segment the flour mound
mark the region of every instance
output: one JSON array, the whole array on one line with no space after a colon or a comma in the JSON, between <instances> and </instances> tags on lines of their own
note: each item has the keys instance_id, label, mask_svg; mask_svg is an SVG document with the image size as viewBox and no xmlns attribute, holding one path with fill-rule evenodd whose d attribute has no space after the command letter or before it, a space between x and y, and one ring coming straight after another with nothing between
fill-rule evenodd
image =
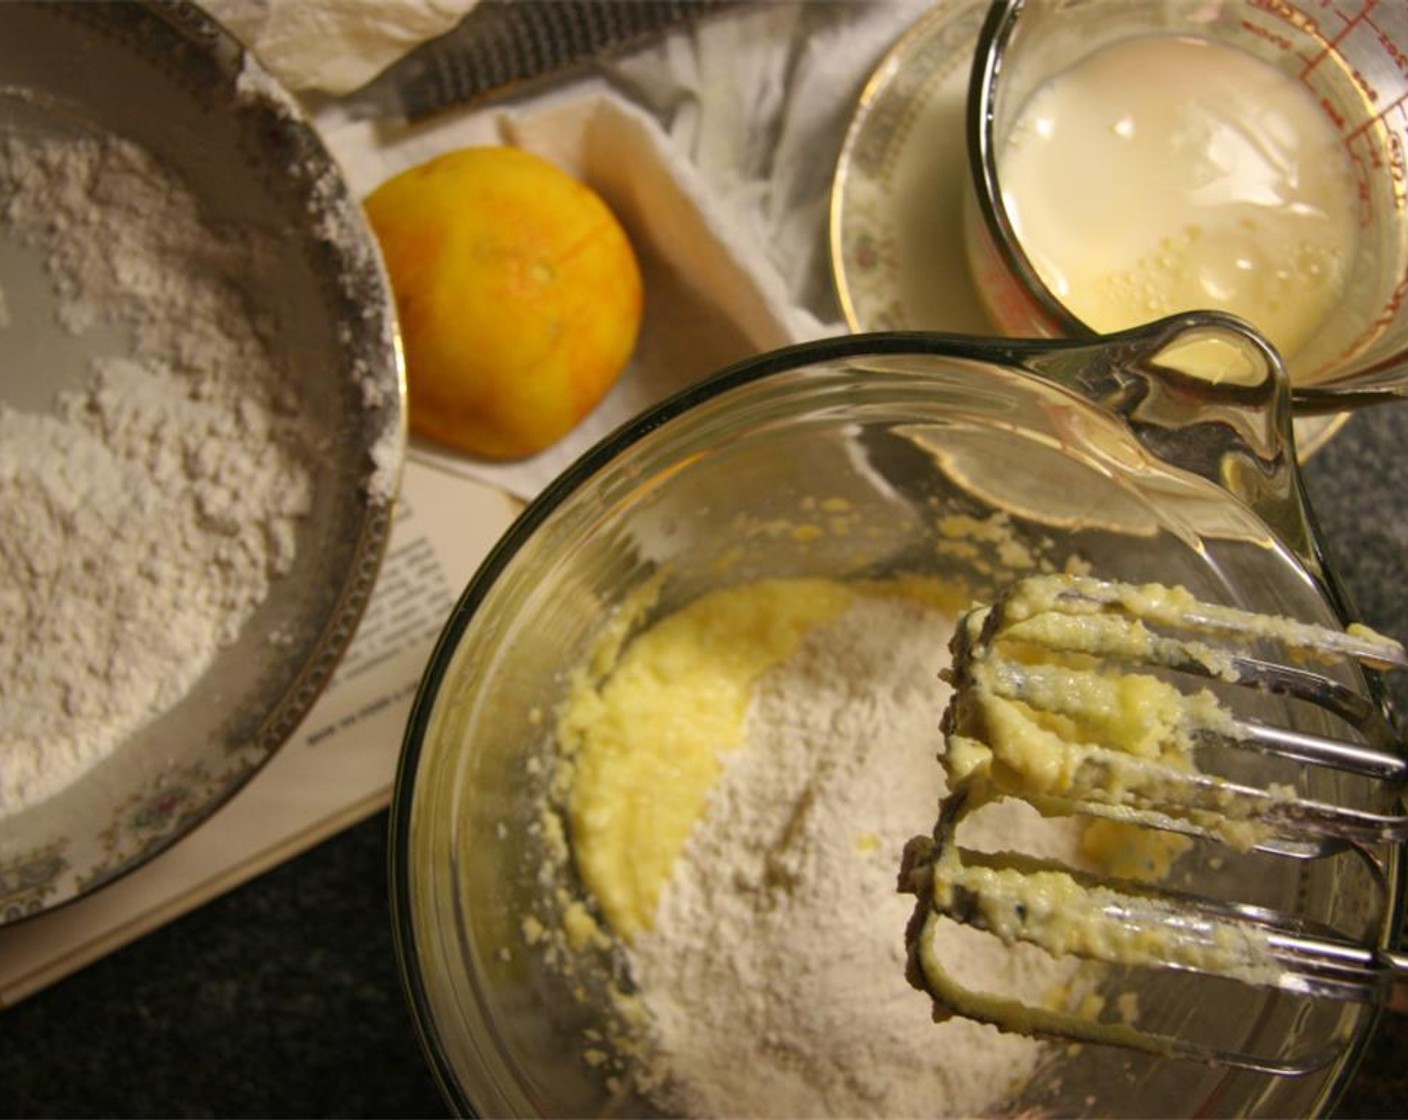
<instances>
[{"instance_id":1,"label":"flour mound","mask_svg":"<svg viewBox=\"0 0 1408 1120\"><path fill-rule=\"evenodd\" d=\"M998 1106L1033 1072L1043 1052L1037 1043L965 1020L932 1023L929 999L905 980L905 929L914 904L896 885L904 843L930 829L943 788L937 724L949 692L938 679L954 622L935 610L902 599L860 598L838 621L810 632L799 652L761 678L748 713L745 744L732 755L662 897L655 928L633 940L628 954L656 1035L659 1104L694 1116L969 1116ZM955 927L952 950L962 954L959 975L972 985L1033 995L1054 981L1053 961L1012 952L995 939ZM965 842L1063 855L1073 846L1069 830L1014 803L973 818Z\"/></svg>"},{"instance_id":2,"label":"flour mound","mask_svg":"<svg viewBox=\"0 0 1408 1120\"><path fill-rule=\"evenodd\" d=\"M42 253L54 285L58 322L73 335L115 326L131 346L95 357L87 385L60 397L53 415L26 413L0 404L0 817L36 804L64 787L188 691L294 561L296 525L311 506L314 477L301 449L299 403L273 353L274 323L251 300L278 256L278 246L248 230L210 227L186 187L142 149L117 138L43 139L9 134L0 143L0 234Z\"/></svg>"}]
</instances>

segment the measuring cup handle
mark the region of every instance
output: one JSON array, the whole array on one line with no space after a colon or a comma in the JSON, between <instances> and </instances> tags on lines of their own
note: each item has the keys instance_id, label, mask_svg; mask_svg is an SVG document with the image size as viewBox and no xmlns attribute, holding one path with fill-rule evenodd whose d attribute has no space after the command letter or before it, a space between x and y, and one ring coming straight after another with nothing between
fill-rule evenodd
<instances>
[{"instance_id":1,"label":"measuring cup handle","mask_svg":"<svg viewBox=\"0 0 1408 1120\"><path fill-rule=\"evenodd\" d=\"M1323 415L1340 413L1363 407L1408 399L1408 363L1391 363L1377 369L1357 373L1345 384L1327 383L1323 384L1293 385L1291 391L1292 408L1297 416Z\"/></svg>"},{"instance_id":2,"label":"measuring cup handle","mask_svg":"<svg viewBox=\"0 0 1408 1120\"><path fill-rule=\"evenodd\" d=\"M1248 504L1333 593L1296 462L1288 378L1277 352L1246 321L1222 312L1189 312L1087 342L1025 342L1008 358L1033 374L1070 389L1122 417L1141 444L1162 461L1211 480Z\"/></svg>"}]
</instances>

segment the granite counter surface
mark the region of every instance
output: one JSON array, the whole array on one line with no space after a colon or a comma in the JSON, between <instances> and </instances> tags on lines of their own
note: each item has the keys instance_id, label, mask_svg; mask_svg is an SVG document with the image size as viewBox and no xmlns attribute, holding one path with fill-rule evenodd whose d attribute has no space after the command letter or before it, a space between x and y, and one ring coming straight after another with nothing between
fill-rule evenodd
<instances>
[{"instance_id":1,"label":"granite counter surface","mask_svg":"<svg viewBox=\"0 0 1408 1120\"><path fill-rule=\"evenodd\" d=\"M0 1116L439 1116L447 1110L425 1064L400 987L392 943L385 886L386 818L382 813L0 1014ZM1366 623L1408 641L1408 601L1402 582L1408 563L1408 405L1361 412L1307 467L1307 484L1334 562ZM1341 1117L1408 1117L1408 1016L1384 1018L1334 1115Z\"/></svg>"}]
</instances>

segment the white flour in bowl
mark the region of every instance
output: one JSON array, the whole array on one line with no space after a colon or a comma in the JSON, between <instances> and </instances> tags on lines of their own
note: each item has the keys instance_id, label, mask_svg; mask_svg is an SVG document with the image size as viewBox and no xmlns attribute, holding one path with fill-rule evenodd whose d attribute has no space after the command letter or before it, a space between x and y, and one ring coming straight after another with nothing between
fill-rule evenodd
<instances>
[{"instance_id":1,"label":"white flour in bowl","mask_svg":"<svg viewBox=\"0 0 1408 1120\"><path fill-rule=\"evenodd\" d=\"M11 133L0 138L0 235L41 254L52 278L61 328L75 335L117 329L131 344L94 357L87 385L61 395L51 415L0 405L0 818L35 804L60 790L184 695L267 595L270 581L292 565L296 524L310 506L313 475L301 455L299 402L273 353L272 326L249 298L277 259L277 246L249 230L210 227L187 188L140 147L113 137L41 138ZM6 380L44 375L29 369L4 371Z\"/></svg>"},{"instance_id":2,"label":"white flour in bowl","mask_svg":"<svg viewBox=\"0 0 1408 1120\"><path fill-rule=\"evenodd\" d=\"M937 759L948 688L939 678L955 618L930 601L899 594L857 594L831 617L841 586L796 583L738 587L700 600L633 639L597 689L575 692L564 721L573 789L593 791L592 803L574 804L572 835L579 865L610 893L645 876L648 852L631 846L618 864L597 865L595 855L618 849L595 832L627 823L627 834L660 841L666 816L652 812L686 786L693 746L726 742L730 716L696 734L697 713L734 710L733 687L757 663L751 643L780 657L749 682L740 739L719 758L723 764L670 869L652 917L621 943L647 1045L616 1044L640 1090L668 1114L696 1116L955 1116L1003 1108L1048 1053L1040 1044L965 1020L933 1023L930 1000L906 980L906 932L914 900L897 889L903 848L911 837L931 831L945 780ZM981 990L1038 1001L1070 977L1068 968L1035 951L953 925L942 943L958 979ZM1072 857L1077 835L1070 822L1045 822L1024 804L994 805L969 821L964 844ZM794 651L770 640L800 622L807 627ZM634 765L667 741L665 772ZM655 798L607 797L608 791L638 789L645 779ZM627 822L645 807L648 824L636 831ZM671 716L658 724L647 717L661 706Z\"/></svg>"},{"instance_id":3,"label":"white flour in bowl","mask_svg":"<svg viewBox=\"0 0 1408 1120\"><path fill-rule=\"evenodd\" d=\"M860 598L837 622L813 631L796 654L761 678L747 716L745 744L730 760L661 900L655 929L636 938L629 950L659 1039L664 1076L663 1103L693 1116L950 1116L979 1114L999 1106L1033 1070L1041 1051L1032 1041L963 1020L932 1023L929 1003L905 978L905 929L914 901L896 890L904 842L930 828L942 787L937 722L948 695L936 672L946 661L951 618L903 599ZM955 973L979 987L996 985L1036 996L1056 979L1051 961L1010 951L996 939L954 929L966 955ZM1049 849L1069 832L1005 804L1000 815L975 823L965 842Z\"/></svg>"}]
</instances>

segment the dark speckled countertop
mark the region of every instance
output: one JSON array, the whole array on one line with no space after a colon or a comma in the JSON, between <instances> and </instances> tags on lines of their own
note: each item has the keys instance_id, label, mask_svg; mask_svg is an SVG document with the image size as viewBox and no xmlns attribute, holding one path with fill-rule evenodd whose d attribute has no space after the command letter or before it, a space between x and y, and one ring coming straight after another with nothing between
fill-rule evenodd
<instances>
[{"instance_id":1,"label":"dark speckled countertop","mask_svg":"<svg viewBox=\"0 0 1408 1120\"><path fill-rule=\"evenodd\" d=\"M385 888L386 816L381 814L0 1014L0 1114L7 1116L437 1116L447 1112L422 1057L398 981ZM1408 463L1408 403L1361 412L1307 467L1307 482L1334 560L1366 623L1408 641ZM1334 1115L1342 1117L1408 1117L1408 1016L1383 1020Z\"/></svg>"}]
</instances>

